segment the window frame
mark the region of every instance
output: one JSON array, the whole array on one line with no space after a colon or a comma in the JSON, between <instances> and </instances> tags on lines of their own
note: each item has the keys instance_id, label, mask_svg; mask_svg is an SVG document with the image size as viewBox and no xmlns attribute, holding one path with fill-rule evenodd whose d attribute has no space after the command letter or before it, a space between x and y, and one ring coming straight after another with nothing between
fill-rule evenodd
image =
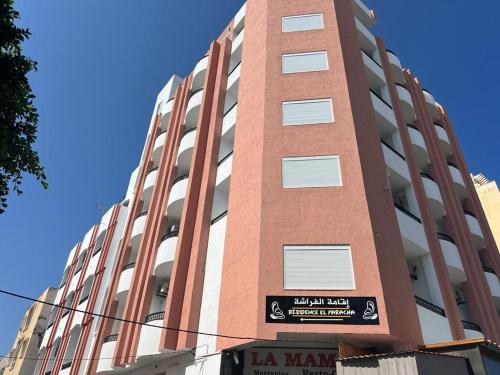
<instances>
[{"instance_id":1,"label":"window frame","mask_svg":"<svg viewBox=\"0 0 500 375\"><path fill-rule=\"evenodd\" d=\"M323 12L319 12L317 13L313 13L299 14L284 16L281 17L281 32L284 33L302 32L318 30L324 30L325 26ZM308 17L312 17L314 16L320 16L321 22L321 27L313 28L302 29L296 30L292 30L286 31L284 27L285 26L283 21L286 19L303 18Z\"/></svg>"},{"instance_id":2,"label":"window frame","mask_svg":"<svg viewBox=\"0 0 500 375\"><path fill-rule=\"evenodd\" d=\"M333 105L333 98L329 97L321 97L323 98L305 99L299 99L283 100L281 103L281 126L300 126L317 125L326 124L326 125L335 123L335 113ZM294 103L297 104L314 103L317 102L330 102L331 121L327 122L305 122L297 123L285 124L285 111L284 109L286 104Z\"/></svg>"},{"instance_id":3,"label":"window frame","mask_svg":"<svg viewBox=\"0 0 500 375\"><path fill-rule=\"evenodd\" d=\"M302 156L283 156L281 159L281 189L318 189L339 188L344 186L342 176L342 169L340 161L340 155L336 154L330 155L324 155ZM299 161L310 160L315 160L328 159L336 159L337 161L338 169L339 185L309 186L285 186L284 181L284 160L295 160Z\"/></svg>"},{"instance_id":4,"label":"window frame","mask_svg":"<svg viewBox=\"0 0 500 375\"><path fill-rule=\"evenodd\" d=\"M318 51L295 52L287 53L282 53L282 67L281 72L283 75L303 73L325 72L330 70L330 67L328 55L328 50L320 50ZM325 57L326 67L321 69L298 70L294 71L285 71L285 58L288 57L307 56L310 55L322 55Z\"/></svg>"},{"instance_id":5,"label":"window frame","mask_svg":"<svg viewBox=\"0 0 500 375\"><path fill-rule=\"evenodd\" d=\"M356 291L356 281L354 265L352 253L352 249L351 245L345 244L334 244L336 245L328 244L286 244L282 246L282 274L283 290L288 291L323 291L327 292L338 291ZM287 247L292 248L303 248L304 250L317 248L317 250L331 251L340 250L348 250L349 256L349 262L351 269L352 288L318 288L314 289L304 288L286 288L286 278L285 257L286 249Z\"/></svg>"}]
</instances>

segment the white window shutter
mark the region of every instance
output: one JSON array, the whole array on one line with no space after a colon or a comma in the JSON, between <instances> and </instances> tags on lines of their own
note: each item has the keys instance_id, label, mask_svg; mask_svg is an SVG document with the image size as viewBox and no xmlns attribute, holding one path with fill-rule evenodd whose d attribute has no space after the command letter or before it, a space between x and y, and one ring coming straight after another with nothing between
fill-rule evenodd
<instances>
[{"instance_id":1,"label":"white window shutter","mask_svg":"<svg viewBox=\"0 0 500 375\"><path fill-rule=\"evenodd\" d=\"M290 54L286 54L282 56L282 72L285 74L293 73L306 72L321 71L328 70L328 57L326 51L319 51L317 52L310 52Z\"/></svg>"},{"instance_id":2,"label":"white window shutter","mask_svg":"<svg viewBox=\"0 0 500 375\"><path fill-rule=\"evenodd\" d=\"M296 125L332 123L334 120L332 99L316 99L312 100L288 101L282 103L283 119L283 125L287 126Z\"/></svg>"},{"instance_id":3,"label":"white window shutter","mask_svg":"<svg viewBox=\"0 0 500 375\"><path fill-rule=\"evenodd\" d=\"M355 289L355 285L351 254L351 250L349 246L340 246L303 245L299 246L284 246L284 289L309 290L351 290Z\"/></svg>"},{"instance_id":4,"label":"white window shutter","mask_svg":"<svg viewBox=\"0 0 500 375\"><path fill-rule=\"evenodd\" d=\"M282 32L291 32L312 30L324 28L323 17L322 13L317 14L310 14L290 16L282 17Z\"/></svg>"},{"instance_id":5,"label":"white window shutter","mask_svg":"<svg viewBox=\"0 0 500 375\"><path fill-rule=\"evenodd\" d=\"M338 155L331 155L327 156L297 157L282 158L282 184L283 188L305 188L342 186L340 167Z\"/></svg>"}]
</instances>

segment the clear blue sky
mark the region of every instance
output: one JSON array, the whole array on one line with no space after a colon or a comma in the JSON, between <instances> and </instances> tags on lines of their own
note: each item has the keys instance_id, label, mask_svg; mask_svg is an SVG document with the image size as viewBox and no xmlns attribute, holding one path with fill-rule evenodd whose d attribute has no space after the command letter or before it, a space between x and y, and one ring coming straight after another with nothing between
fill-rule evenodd
<instances>
[{"instance_id":1,"label":"clear blue sky","mask_svg":"<svg viewBox=\"0 0 500 375\"><path fill-rule=\"evenodd\" d=\"M151 0L138 2L133 0L17 0L15 7L22 13L22 25L30 28L33 34L24 51L39 62L39 71L30 77L40 115L39 135L36 147L47 170L50 187L46 192L30 178L25 179L23 196L10 196L8 212L0 217L0 287L37 297L46 286L58 286L68 252L101 217L96 205L109 207L124 195L130 173L138 163L157 92L172 74L186 75L241 6L243 0ZM498 148L500 122L497 117L500 77L496 72L500 54L500 34L497 17L500 12L500 1L433 0L405 1L397 0L366 0L367 4L376 9L379 22L374 32L383 36L387 46L398 54L404 66L410 67L420 80L450 112L471 171L482 171L491 178L500 179ZM0 296L0 354L8 353L27 304L4 296Z\"/></svg>"}]
</instances>

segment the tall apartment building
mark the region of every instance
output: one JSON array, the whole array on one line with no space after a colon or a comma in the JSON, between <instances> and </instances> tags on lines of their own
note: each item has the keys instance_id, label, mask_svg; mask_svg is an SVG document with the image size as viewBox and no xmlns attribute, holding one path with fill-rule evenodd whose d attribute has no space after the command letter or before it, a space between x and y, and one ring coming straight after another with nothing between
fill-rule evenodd
<instances>
[{"instance_id":1,"label":"tall apartment building","mask_svg":"<svg viewBox=\"0 0 500 375\"><path fill-rule=\"evenodd\" d=\"M483 337L499 341L500 258L446 110L383 43L370 32L376 17L360 0L248 0L217 40L213 41L187 78L173 76L157 97L140 163L131 177L126 198L71 251L56 302L102 316L55 308L36 371L37 375L127 373L154 374L256 374L286 369L290 375L333 370L338 354L383 353L398 350L416 350L427 345Z\"/></svg>"},{"instance_id":2,"label":"tall apartment building","mask_svg":"<svg viewBox=\"0 0 500 375\"><path fill-rule=\"evenodd\" d=\"M48 321L51 310L51 305L36 302L28 308L23 318L11 351L8 356L8 360L4 367L0 372L4 375L32 375L35 368L36 361L33 361L38 355L43 336L48 324ZM38 300L49 303L53 303L57 290L54 288L48 288L39 296Z\"/></svg>"},{"instance_id":3,"label":"tall apartment building","mask_svg":"<svg viewBox=\"0 0 500 375\"><path fill-rule=\"evenodd\" d=\"M496 181L491 181L482 174L474 175L473 177L474 184L479 198L497 246L500 244L500 193Z\"/></svg>"}]
</instances>

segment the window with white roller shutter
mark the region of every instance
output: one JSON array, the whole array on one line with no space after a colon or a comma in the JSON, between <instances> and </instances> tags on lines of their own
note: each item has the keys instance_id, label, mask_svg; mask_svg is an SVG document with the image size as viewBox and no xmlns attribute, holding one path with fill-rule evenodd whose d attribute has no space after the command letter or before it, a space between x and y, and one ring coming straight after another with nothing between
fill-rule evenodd
<instances>
[{"instance_id":1,"label":"window with white roller shutter","mask_svg":"<svg viewBox=\"0 0 500 375\"><path fill-rule=\"evenodd\" d=\"M339 155L327 155L323 156L297 157L286 157L282 159L282 188L300 188L331 187L342 186L342 182L339 159Z\"/></svg>"},{"instance_id":2,"label":"window with white roller shutter","mask_svg":"<svg viewBox=\"0 0 500 375\"><path fill-rule=\"evenodd\" d=\"M286 16L282 17L282 32L292 32L313 30L322 29L324 28L323 15L321 12L316 14L306 14L300 15Z\"/></svg>"},{"instance_id":3,"label":"window with white roller shutter","mask_svg":"<svg viewBox=\"0 0 500 375\"><path fill-rule=\"evenodd\" d=\"M292 101L286 101L282 103L282 118L284 126L305 125L333 123L334 121L333 104L331 98L326 98L322 99L316 99Z\"/></svg>"},{"instance_id":4,"label":"window with white roller shutter","mask_svg":"<svg viewBox=\"0 0 500 375\"><path fill-rule=\"evenodd\" d=\"M308 72L323 71L328 70L328 56L326 51L318 51L316 52L306 52L300 53L286 54L282 55L282 72L285 74L293 73Z\"/></svg>"},{"instance_id":5,"label":"window with white roller shutter","mask_svg":"<svg viewBox=\"0 0 500 375\"><path fill-rule=\"evenodd\" d=\"M301 290L351 290L355 289L355 284L350 245L286 245L284 248L284 289Z\"/></svg>"}]
</instances>

